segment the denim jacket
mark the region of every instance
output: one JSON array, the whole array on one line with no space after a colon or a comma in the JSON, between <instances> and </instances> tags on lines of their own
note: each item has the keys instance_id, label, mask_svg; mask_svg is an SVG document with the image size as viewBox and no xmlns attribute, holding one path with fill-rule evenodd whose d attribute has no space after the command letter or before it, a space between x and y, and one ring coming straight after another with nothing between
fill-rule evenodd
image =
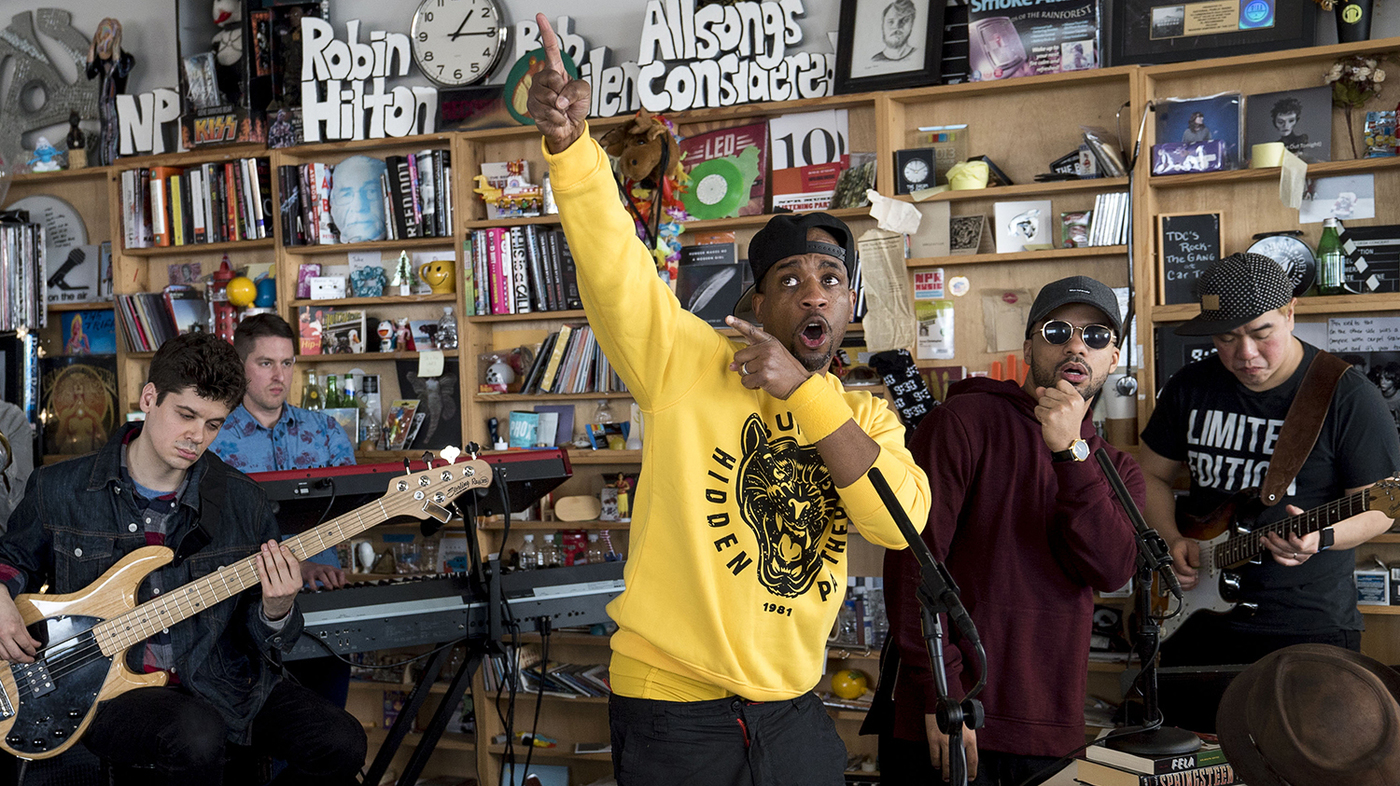
<instances>
[{"instance_id":1,"label":"denim jacket","mask_svg":"<svg viewBox=\"0 0 1400 786\"><path fill-rule=\"evenodd\" d=\"M126 434L139 424L129 424L120 429L97 453L36 469L0 543L0 565L10 569L9 591L37 592L46 582L52 595L79 592L127 554L146 545L131 484L121 480L121 453ZM209 702L221 714L233 743L248 744L252 721L280 677L274 659L280 651L291 649L303 627L302 613L295 605L281 629L271 628L262 618L260 587L254 587L170 627L176 674L184 686ZM158 569L162 584L172 590L255 553L263 542L281 537L266 495L254 481L230 468L223 468L226 487L221 517L210 542L179 565ZM174 547L199 524L200 484L210 476L210 464L220 460L207 450L190 470L189 482L179 500L179 520L167 540ZM137 601L145 602L152 596L148 582L142 582Z\"/></svg>"}]
</instances>

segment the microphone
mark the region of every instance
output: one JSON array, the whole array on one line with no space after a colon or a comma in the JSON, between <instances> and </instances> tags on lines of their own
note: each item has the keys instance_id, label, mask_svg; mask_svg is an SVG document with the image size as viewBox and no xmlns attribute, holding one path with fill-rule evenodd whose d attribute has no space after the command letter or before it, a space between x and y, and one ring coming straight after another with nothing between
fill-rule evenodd
<instances>
[{"instance_id":1,"label":"microphone","mask_svg":"<svg viewBox=\"0 0 1400 786\"><path fill-rule=\"evenodd\" d=\"M1173 559L1163 538L1145 522L1140 511L1130 495L1121 477L1104 448L1100 447L1095 452L1095 456L1106 478L1133 526L1140 553L1149 568L1157 572L1170 593L1179 600L1183 600L1183 590L1172 568Z\"/></svg>"},{"instance_id":2,"label":"microphone","mask_svg":"<svg viewBox=\"0 0 1400 786\"><path fill-rule=\"evenodd\" d=\"M949 619L968 642L980 648L980 641L975 624L960 599L958 587L944 565L936 560L913 526L901 504L877 467L871 467L868 474L872 484L907 541L911 552L920 565L925 587L933 594L933 600L945 610Z\"/></svg>"}]
</instances>

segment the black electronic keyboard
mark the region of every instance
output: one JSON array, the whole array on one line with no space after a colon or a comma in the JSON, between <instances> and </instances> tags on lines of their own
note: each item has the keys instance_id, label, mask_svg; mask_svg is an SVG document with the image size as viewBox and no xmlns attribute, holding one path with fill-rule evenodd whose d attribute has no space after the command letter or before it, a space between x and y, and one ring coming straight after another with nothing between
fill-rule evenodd
<instances>
[{"instance_id":1,"label":"black electronic keyboard","mask_svg":"<svg viewBox=\"0 0 1400 786\"><path fill-rule=\"evenodd\" d=\"M468 574L457 573L362 584L340 589L299 594L297 601L305 618L304 634L283 658L289 660L326 656L329 651L342 654L424 644L442 643L468 637L479 638L487 635L487 605L484 598L475 598ZM502 592L510 614L517 622L548 616L554 627L595 624L607 621L606 604L623 590L623 561L509 573L501 577Z\"/></svg>"}]
</instances>

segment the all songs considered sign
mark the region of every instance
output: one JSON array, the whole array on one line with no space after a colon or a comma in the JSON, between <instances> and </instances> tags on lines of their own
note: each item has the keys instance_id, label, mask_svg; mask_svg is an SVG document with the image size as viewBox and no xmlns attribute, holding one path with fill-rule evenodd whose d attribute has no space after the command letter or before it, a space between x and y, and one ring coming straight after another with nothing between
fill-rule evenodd
<instances>
[{"instance_id":1,"label":"all songs considered sign","mask_svg":"<svg viewBox=\"0 0 1400 786\"><path fill-rule=\"evenodd\" d=\"M969 36L970 80L985 81L1098 68L1101 64L1098 0L970 0Z\"/></svg>"}]
</instances>

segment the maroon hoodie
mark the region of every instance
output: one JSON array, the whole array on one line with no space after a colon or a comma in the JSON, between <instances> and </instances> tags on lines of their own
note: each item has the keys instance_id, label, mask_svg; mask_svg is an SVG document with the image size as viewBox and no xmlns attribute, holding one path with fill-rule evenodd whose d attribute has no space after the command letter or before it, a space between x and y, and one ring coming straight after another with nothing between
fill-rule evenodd
<instances>
[{"instance_id":1,"label":"maroon hoodie","mask_svg":"<svg viewBox=\"0 0 1400 786\"><path fill-rule=\"evenodd\" d=\"M975 378L952 385L946 402L923 419L910 445L915 459L929 474L932 505L923 538L938 559L945 562L977 627L988 657L988 684L982 695L987 723L978 733L978 748L1019 755L1063 756L1084 743L1083 713L1094 589L1109 591L1122 587L1133 574L1136 550L1132 527L1095 460L1054 463L1034 414L1036 401L1014 382ZM917 564L907 550L886 552L885 564L887 612L903 663L895 687L895 736L909 740L925 740L924 714L934 712L937 700L913 592L918 580ZM1087 417L1080 430L1092 451L1104 446L1138 505L1142 506L1146 487L1136 461L1099 438ZM944 650L952 693L959 697L975 683L976 661L970 646L963 652L946 637Z\"/></svg>"}]
</instances>

